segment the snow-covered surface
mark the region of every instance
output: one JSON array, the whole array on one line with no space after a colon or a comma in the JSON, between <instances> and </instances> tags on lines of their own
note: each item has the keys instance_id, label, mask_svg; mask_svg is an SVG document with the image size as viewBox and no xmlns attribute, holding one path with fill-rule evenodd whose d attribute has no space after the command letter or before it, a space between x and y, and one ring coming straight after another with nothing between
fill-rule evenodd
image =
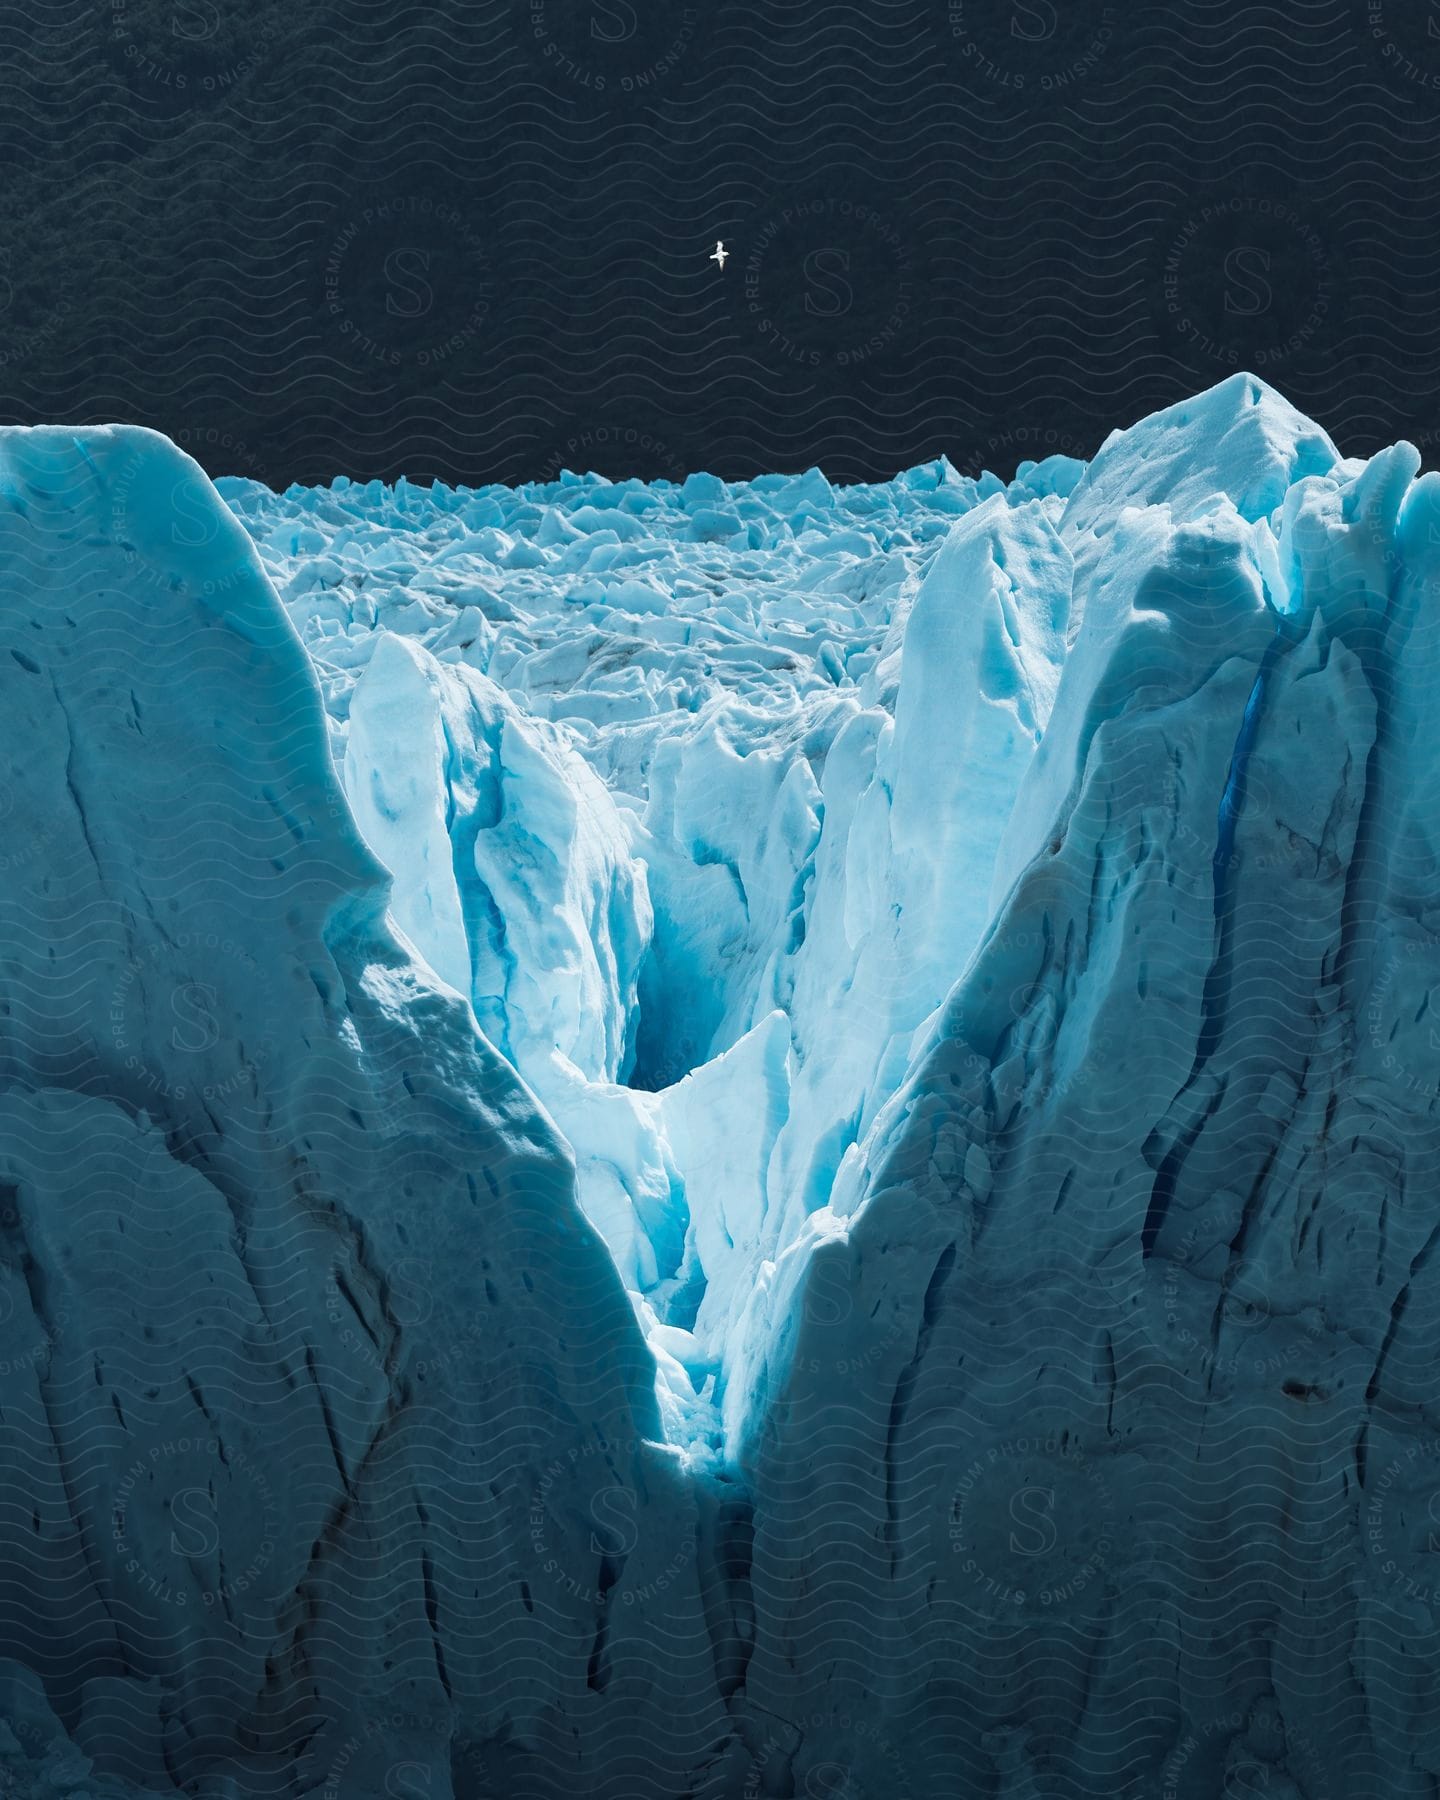
<instances>
[{"instance_id":1,"label":"snow-covered surface","mask_svg":"<svg viewBox=\"0 0 1440 1800\"><path fill-rule=\"evenodd\" d=\"M942 1001L983 933L997 839L1050 712L1064 652L1072 566L1055 528L1082 465L1059 457L1002 486L963 480L942 460L883 486L833 490L818 471L727 486L706 475L655 486L574 476L533 490L298 489L278 498L252 482L222 481L220 490L250 533L320 672L338 761L361 832L395 877L391 915L534 1091L577 1155L580 1204L607 1241L655 1353L667 1433L693 1461L734 1461L764 1408L764 1374L754 1352L773 1332L769 1286L907 1066L914 1032Z\"/></svg>"},{"instance_id":2,"label":"snow-covered surface","mask_svg":"<svg viewBox=\"0 0 1440 1800\"><path fill-rule=\"evenodd\" d=\"M646 485L579 476L525 490L218 487L153 434L119 428L0 432L0 775L8 874L0 895L0 1444L22 1477L0 1501L0 1684L15 1740L0 1756L32 1790L378 1795L857 1796L1423 1796L1440 1774L1430 1699L1440 1675L1440 1587L1433 1575L1439 1243L1440 748L1440 485L1406 445L1359 464L1253 377L1241 376L1111 438L1088 468L1064 458L973 484L941 462L865 489L804 475Z\"/></svg>"}]
</instances>

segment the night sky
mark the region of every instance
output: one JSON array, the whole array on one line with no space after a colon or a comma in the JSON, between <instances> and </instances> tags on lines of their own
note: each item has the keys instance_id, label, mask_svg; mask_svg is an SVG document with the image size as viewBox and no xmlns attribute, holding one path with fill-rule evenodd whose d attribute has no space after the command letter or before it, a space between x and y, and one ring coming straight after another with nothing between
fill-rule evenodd
<instances>
[{"instance_id":1,"label":"night sky","mask_svg":"<svg viewBox=\"0 0 1440 1800\"><path fill-rule=\"evenodd\" d=\"M1059 451L1090 455L1111 429L1246 366L1270 380L1357 455L1404 435L1440 459L1440 5L1434 0L1313 0L1107 5L1085 0L719 0L444 0L418 7L384 0L30 0L0 17L0 418L8 422L134 420L166 430L214 473L250 474L273 484L396 475L472 483L550 479L564 466L672 478L701 467L731 477L818 464L835 480L878 479L943 452L969 473Z\"/></svg>"}]
</instances>

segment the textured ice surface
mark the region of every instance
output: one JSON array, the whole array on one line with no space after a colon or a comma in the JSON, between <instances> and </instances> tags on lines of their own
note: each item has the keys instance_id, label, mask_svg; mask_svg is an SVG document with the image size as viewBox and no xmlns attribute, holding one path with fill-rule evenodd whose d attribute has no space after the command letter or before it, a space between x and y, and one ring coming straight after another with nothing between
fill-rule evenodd
<instances>
[{"instance_id":1,"label":"textured ice surface","mask_svg":"<svg viewBox=\"0 0 1440 1800\"><path fill-rule=\"evenodd\" d=\"M656 1354L668 1434L694 1458L736 1460L766 1392L757 1352L771 1333L768 1288L909 1063L912 1035L947 995L989 919L988 883L999 834L1048 717L1064 653L1072 565L1055 527L1082 466L1058 457L1010 487L961 480L943 460L882 487L833 490L818 471L727 487L707 476L657 486L568 477L543 489L461 493L337 485L277 497L249 482L220 484L254 538L320 670L346 788L365 839L394 874L392 917L533 1089L577 1156L579 1203L607 1241Z\"/></svg>"},{"instance_id":2,"label":"textured ice surface","mask_svg":"<svg viewBox=\"0 0 1440 1800\"><path fill-rule=\"evenodd\" d=\"M153 434L121 429L0 433L0 800L0 1453L1 1769L34 1792L643 1797L980 1795L1007 1800L1428 1795L1438 1777L1437 1443L1440 752L1436 748L1440 486L1405 445L1360 464L1248 375L1112 436L1088 468L1062 458L976 485L941 463L862 489L807 475L646 486L578 476L524 490L218 487Z\"/></svg>"}]
</instances>

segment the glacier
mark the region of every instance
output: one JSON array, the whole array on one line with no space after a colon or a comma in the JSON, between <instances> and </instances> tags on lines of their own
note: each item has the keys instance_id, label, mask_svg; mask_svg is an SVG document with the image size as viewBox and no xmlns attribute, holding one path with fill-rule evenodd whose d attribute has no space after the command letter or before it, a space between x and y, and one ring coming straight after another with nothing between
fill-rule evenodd
<instances>
[{"instance_id":1,"label":"glacier","mask_svg":"<svg viewBox=\"0 0 1440 1800\"><path fill-rule=\"evenodd\" d=\"M130 426L0 428L0 1439L0 1771L17 1794L504 1797L982 1796L989 1799L1427 1796L1440 1783L1437 1330L1440 834L1432 696L1440 610L1440 483L1409 444L1353 459L1259 379L1240 376L1111 436L1088 464L1062 456L970 481L941 459L882 484L834 488L821 473L646 483L572 473L530 488L213 483L163 436Z\"/></svg>"}]
</instances>

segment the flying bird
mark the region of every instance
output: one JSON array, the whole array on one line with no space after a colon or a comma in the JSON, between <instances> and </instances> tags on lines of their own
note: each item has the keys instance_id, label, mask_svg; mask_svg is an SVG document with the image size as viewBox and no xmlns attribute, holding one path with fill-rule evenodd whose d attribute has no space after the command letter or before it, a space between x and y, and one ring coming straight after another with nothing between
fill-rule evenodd
<instances>
[{"instance_id":1,"label":"flying bird","mask_svg":"<svg viewBox=\"0 0 1440 1800\"><path fill-rule=\"evenodd\" d=\"M722 240L717 240L715 250L711 254L709 260L715 261L722 271L726 260L729 254L726 250Z\"/></svg>"}]
</instances>

